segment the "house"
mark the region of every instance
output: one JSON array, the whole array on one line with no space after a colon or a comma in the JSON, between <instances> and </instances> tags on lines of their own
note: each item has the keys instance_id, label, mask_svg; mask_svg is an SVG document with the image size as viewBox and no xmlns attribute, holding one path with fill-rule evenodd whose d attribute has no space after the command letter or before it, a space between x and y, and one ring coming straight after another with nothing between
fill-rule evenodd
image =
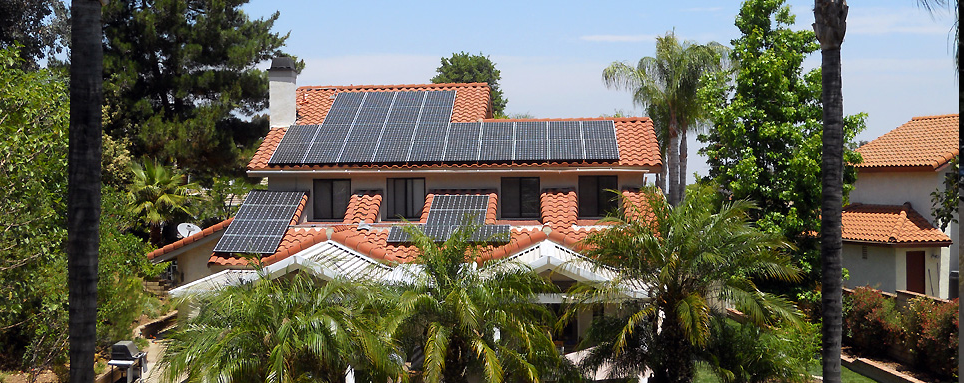
<instances>
[{"instance_id":1,"label":"house","mask_svg":"<svg viewBox=\"0 0 964 383\"><path fill-rule=\"evenodd\" d=\"M957 297L957 279L951 277L959 271L958 246L954 246L952 238L958 238L959 223L951 223L945 230L935 227L934 217L931 213L931 192L944 190L944 179L953 173L951 162L959 153L959 114L935 116L915 117L910 121L857 149L863 158L863 163L857 165L858 177L850 197L851 204L844 208L842 217L843 249L843 266L849 270L850 278L844 285L851 287L868 285L886 291L906 290L946 299Z\"/></svg>"},{"instance_id":2,"label":"house","mask_svg":"<svg viewBox=\"0 0 964 383\"><path fill-rule=\"evenodd\" d=\"M622 190L626 199L621 203L642 203L639 189L648 174L658 174L663 164L650 118L492 119L489 85L482 83L458 84L318 86L295 87L295 71L290 58L275 59L269 72L271 129L248 165L249 176L267 178L267 190L250 194L235 217L148 254L151 261L175 261L178 287L174 295L253 278L252 261L260 262L272 277L301 269L323 278L344 275L397 279L417 254L402 226L418 225L428 234L444 240L454 227L469 222L480 227L479 240L489 243L482 259L511 259L525 263L564 289L576 282L598 280L609 277L569 261L580 258L578 242L592 232L604 228L597 221L621 202L608 190ZM570 343L587 328L592 312L568 330ZM562 303L562 296L541 296L541 302L552 305Z\"/></svg>"}]
</instances>

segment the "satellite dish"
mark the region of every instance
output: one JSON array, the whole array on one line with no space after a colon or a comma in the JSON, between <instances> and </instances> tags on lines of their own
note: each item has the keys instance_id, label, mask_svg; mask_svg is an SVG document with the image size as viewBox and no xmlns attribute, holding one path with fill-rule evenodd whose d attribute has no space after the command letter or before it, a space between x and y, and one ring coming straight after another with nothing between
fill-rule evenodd
<instances>
[{"instance_id":1,"label":"satellite dish","mask_svg":"<svg viewBox=\"0 0 964 383\"><path fill-rule=\"evenodd\" d=\"M194 234L203 231L200 227L194 224L190 223L179 223L176 228L181 238L186 238Z\"/></svg>"}]
</instances>

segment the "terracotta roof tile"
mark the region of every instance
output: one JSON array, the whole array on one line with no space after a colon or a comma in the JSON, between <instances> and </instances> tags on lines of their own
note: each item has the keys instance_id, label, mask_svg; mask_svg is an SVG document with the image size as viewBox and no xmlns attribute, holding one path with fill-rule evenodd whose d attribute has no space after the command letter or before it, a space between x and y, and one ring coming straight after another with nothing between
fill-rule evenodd
<instances>
[{"instance_id":1,"label":"terracotta roof tile","mask_svg":"<svg viewBox=\"0 0 964 383\"><path fill-rule=\"evenodd\" d=\"M308 201L308 194L306 193L302 198L289 224L290 225L296 225L300 223L303 213Z\"/></svg>"},{"instance_id":2,"label":"terracotta roof tile","mask_svg":"<svg viewBox=\"0 0 964 383\"><path fill-rule=\"evenodd\" d=\"M147 258L150 260L178 249L195 242L201 239L223 230L235 219L233 217L206 228L200 232L167 245L161 248L155 250L147 254Z\"/></svg>"},{"instance_id":3,"label":"terracotta roof tile","mask_svg":"<svg viewBox=\"0 0 964 383\"><path fill-rule=\"evenodd\" d=\"M948 236L938 229L931 225L929 221L913 209L908 202L901 206L883 205L867 205L856 203L844 208L842 216L842 236L844 240L877 242L894 244L935 243L949 244L951 240Z\"/></svg>"},{"instance_id":4,"label":"terracotta roof tile","mask_svg":"<svg viewBox=\"0 0 964 383\"><path fill-rule=\"evenodd\" d=\"M377 221L380 209L382 198L381 192L377 190L363 191L353 194L350 198L346 214L344 220L344 224L357 224L363 221L367 223L373 223Z\"/></svg>"},{"instance_id":5,"label":"terracotta roof tile","mask_svg":"<svg viewBox=\"0 0 964 383\"><path fill-rule=\"evenodd\" d=\"M910 121L857 149L863 158L863 162L856 167L863 169L900 168L920 168L924 170L934 170L945 164L959 154L959 114L949 114L948 115L915 117Z\"/></svg>"},{"instance_id":6,"label":"terracotta roof tile","mask_svg":"<svg viewBox=\"0 0 964 383\"><path fill-rule=\"evenodd\" d=\"M288 128L276 128L270 130L255 153L248 165L248 169L261 169L269 167L268 162L273 154L284 135L287 129Z\"/></svg>"}]
</instances>

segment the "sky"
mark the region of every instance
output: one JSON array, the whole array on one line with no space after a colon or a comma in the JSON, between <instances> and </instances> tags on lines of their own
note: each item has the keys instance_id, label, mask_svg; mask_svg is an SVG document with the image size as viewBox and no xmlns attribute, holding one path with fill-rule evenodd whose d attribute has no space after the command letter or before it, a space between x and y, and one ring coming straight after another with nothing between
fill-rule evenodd
<instances>
[{"instance_id":1,"label":"sky","mask_svg":"<svg viewBox=\"0 0 964 383\"><path fill-rule=\"evenodd\" d=\"M655 55L655 37L674 31L679 38L702 43L715 41L728 46L741 34L733 24L741 3L737 1L443 1L275 1L253 0L243 8L253 19L280 13L273 30L288 35L284 51L306 61L306 67L298 78L298 85L417 84L429 83L442 59L458 52L488 55L501 72L500 86L508 100L506 114L526 113L538 118L595 117L619 112L629 115L645 115L643 109L633 105L630 92L608 89L601 80L602 70L615 60L634 64L642 57ZM848 28L841 54L845 114L867 113L867 128L856 140L872 140L917 116L957 113L958 83L953 58L952 12L945 9L931 13L918 7L915 0L853 0L849 3ZM797 18L793 29L813 29L813 1L792 0L788 2ZM706 175L709 169L697 151L701 146L691 134L688 172ZM804 62L807 70L821 66L819 50Z\"/></svg>"}]
</instances>

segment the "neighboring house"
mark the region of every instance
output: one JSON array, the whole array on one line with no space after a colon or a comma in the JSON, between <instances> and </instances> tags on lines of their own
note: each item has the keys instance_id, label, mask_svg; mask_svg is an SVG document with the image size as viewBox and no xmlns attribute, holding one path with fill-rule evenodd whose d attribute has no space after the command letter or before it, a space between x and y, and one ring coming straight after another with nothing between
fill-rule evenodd
<instances>
[{"instance_id":1,"label":"neighboring house","mask_svg":"<svg viewBox=\"0 0 964 383\"><path fill-rule=\"evenodd\" d=\"M843 266L849 270L850 278L845 284L850 287L869 285L885 291L907 290L945 299L956 297L958 290L956 276L959 269L958 246L953 244L952 238L958 238L959 225L953 222L943 231L935 226L931 208L931 192L944 189L944 178L953 174L949 162L959 154L959 114L917 117L856 150L863 156L863 164L857 165L858 175L854 190L850 194L851 204L844 208L842 222L843 228Z\"/></svg>"},{"instance_id":2,"label":"neighboring house","mask_svg":"<svg viewBox=\"0 0 964 383\"><path fill-rule=\"evenodd\" d=\"M610 190L619 190L639 204L646 174L658 174L663 164L650 118L602 118L494 120L492 116L489 86L483 83L367 86L295 87L294 69L290 59L276 59L269 70L271 129L248 166L249 177L267 177L267 190L250 194L235 217L147 255L155 262L177 260L177 294L252 278L252 260L265 266L264 272L277 276L296 270L308 270L325 279L338 275L403 278L417 252L400 226L420 224L424 231L441 239L467 219L480 226L479 240L488 243L482 259L512 259L525 263L564 289L578 281L600 280L606 276L572 261L580 258L578 243L591 232L603 228L597 221L621 203ZM594 315L588 312L567 330L566 343L575 343ZM562 296L543 296L543 304L562 304Z\"/></svg>"}]
</instances>

